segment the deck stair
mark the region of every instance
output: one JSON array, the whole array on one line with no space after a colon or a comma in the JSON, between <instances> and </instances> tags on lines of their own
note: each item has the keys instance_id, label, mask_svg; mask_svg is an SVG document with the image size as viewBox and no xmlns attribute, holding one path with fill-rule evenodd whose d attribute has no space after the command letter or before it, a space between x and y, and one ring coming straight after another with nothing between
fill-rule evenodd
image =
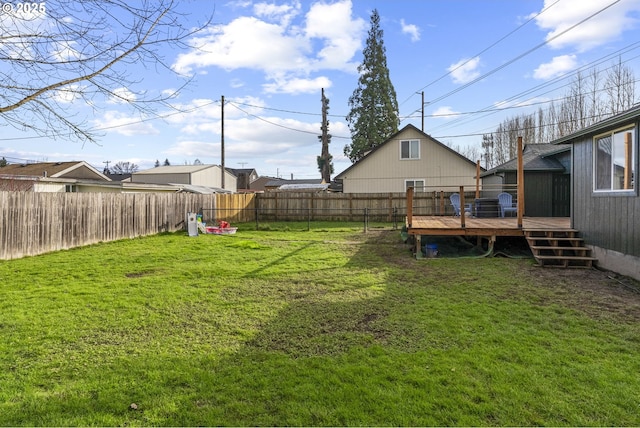
<instances>
[{"instance_id":1,"label":"deck stair","mask_svg":"<svg viewBox=\"0 0 640 428\"><path fill-rule=\"evenodd\" d=\"M582 238L578 236L578 231L573 229L525 229L524 233L530 248L536 261L542 266L570 268L591 268L597 259L591 255L591 250L585 246Z\"/></svg>"}]
</instances>

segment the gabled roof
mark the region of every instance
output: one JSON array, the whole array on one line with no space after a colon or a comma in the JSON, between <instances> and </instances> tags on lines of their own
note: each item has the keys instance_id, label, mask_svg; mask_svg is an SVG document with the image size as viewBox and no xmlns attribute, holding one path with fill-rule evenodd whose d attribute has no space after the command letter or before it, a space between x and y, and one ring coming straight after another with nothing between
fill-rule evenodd
<instances>
[{"instance_id":1,"label":"gabled roof","mask_svg":"<svg viewBox=\"0 0 640 428\"><path fill-rule=\"evenodd\" d=\"M211 168L218 168L220 167L217 165L169 165L167 166L160 166L152 168L145 170L135 172L134 175L140 175L163 174L190 174Z\"/></svg>"},{"instance_id":2,"label":"gabled roof","mask_svg":"<svg viewBox=\"0 0 640 428\"><path fill-rule=\"evenodd\" d=\"M111 179L84 161L72 161L68 162L45 162L21 164L9 164L0 168L0 174L6 175L37 177L66 178L91 179L105 181L111 181Z\"/></svg>"},{"instance_id":3,"label":"gabled roof","mask_svg":"<svg viewBox=\"0 0 640 428\"><path fill-rule=\"evenodd\" d=\"M455 155L475 166L475 162L467 158L458 152L449 147L443 143L430 136L411 124L408 124L394 134L389 137L381 144L371 150L359 160L340 173L335 176L335 179L341 179L340 177L370 157L382 147L394 140L396 140L398 136L407 130L411 129L421 134L424 138L428 139L441 146Z\"/></svg>"},{"instance_id":4,"label":"gabled roof","mask_svg":"<svg viewBox=\"0 0 640 428\"><path fill-rule=\"evenodd\" d=\"M241 169L233 168L226 168L227 170L228 171L236 175L241 174L245 174L250 175L258 172L253 168L239 168Z\"/></svg>"},{"instance_id":5,"label":"gabled roof","mask_svg":"<svg viewBox=\"0 0 640 428\"><path fill-rule=\"evenodd\" d=\"M630 109L610 117L590 126L571 134L559 138L551 142L551 144L571 143L575 140L583 136L594 134L599 132L608 128L613 128L624 125L633 120L636 120L640 118L640 104L637 105Z\"/></svg>"},{"instance_id":6,"label":"gabled roof","mask_svg":"<svg viewBox=\"0 0 640 428\"><path fill-rule=\"evenodd\" d=\"M570 151L572 145L566 144L560 144L556 145L550 144L527 144L523 149L523 169L526 171L564 171L565 167L553 156L565 152ZM481 174L482 177L492 175L497 173L515 171L517 170L517 158L514 158Z\"/></svg>"}]
</instances>

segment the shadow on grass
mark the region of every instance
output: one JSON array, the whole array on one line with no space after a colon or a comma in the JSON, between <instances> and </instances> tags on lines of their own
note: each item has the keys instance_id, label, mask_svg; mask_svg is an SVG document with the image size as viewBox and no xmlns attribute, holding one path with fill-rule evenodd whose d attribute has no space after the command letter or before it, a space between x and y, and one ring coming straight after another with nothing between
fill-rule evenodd
<instances>
[{"instance_id":1,"label":"shadow on grass","mask_svg":"<svg viewBox=\"0 0 640 428\"><path fill-rule=\"evenodd\" d=\"M545 290L524 281L523 265L492 259L465 262L441 259L427 264L415 260L396 232L364 234L339 244L348 247L350 255L337 280L320 267L297 277L295 271L278 280L262 293L248 294L254 283L234 290L234 302L225 302L216 308L262 319L262 324L237 326L235 347L206 346L202 339L216 339L186 323L183 340L201 341L181 354L179 349L150 358L153 348L134 356L117 358L89 378L80 370L74 384L61 392L52 387L45 396L40 385L30 385L32 401L12 400L15 414L28 408L30 419L12 419L12 425L21 425L305 426L604 425L638 425L637 404L632 398L638 384L627 374L637 372L636 352L640 347L632 333L637 330L594 329L594 325L558 303L530 304L529 300ZM278 265L285 265L316 243L305 243L242 278L247 283ZM264 304L264 295L277 290L281 300L271 318L250 313L253 304ZM193 319L199 322L219 321L209 312ZM191 304L193 310L211 311L213 306ZM63 410L59 418L49 416L55 407ZM51 382L60 374L52 371ZM606 400L607 410L598 410Z\"/></svg>"}]
</instances>

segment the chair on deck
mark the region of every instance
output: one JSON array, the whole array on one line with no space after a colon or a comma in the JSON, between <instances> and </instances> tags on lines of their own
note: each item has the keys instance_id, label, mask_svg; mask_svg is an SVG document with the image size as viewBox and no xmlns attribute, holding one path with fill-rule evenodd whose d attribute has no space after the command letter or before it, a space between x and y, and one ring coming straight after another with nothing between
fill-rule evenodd
<instances>
[{"instance_id":1,"label":"chair on deck","mask_svg":"<svg viewBox=\"0 0 640 428\"><path fill-rule=\"evenodd\" d=\"M507 213L517 213L517 204L512 202L512 195L508 193L504 192L498 195L499 202L501 211L501 217L505 217Z\"/></svg>"},{"instance_id":2,"label":"chair on deck","mask_svg":"<svg viewBox=\"0 0 640 428\"><path fill-rule=\"evenodd\" d=\"M454 216L459 216L461 215L460 208L460 195L457 193L455 193L450 196L450 201L452 206L454 210ZM471 204L465 204L465 213L469 215L471 215L472 207L471 209Z\"/></svg>"}]
</instances>

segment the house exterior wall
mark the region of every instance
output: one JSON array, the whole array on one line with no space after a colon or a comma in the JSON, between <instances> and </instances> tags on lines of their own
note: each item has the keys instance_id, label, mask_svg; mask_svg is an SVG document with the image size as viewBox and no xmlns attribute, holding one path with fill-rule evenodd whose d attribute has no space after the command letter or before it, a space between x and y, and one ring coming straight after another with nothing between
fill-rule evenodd
<instances>
[{"instance_id":1,"label":"house exterior wall","mask_svg":"<svg viewBox=\"0 0 640 428\"><path fill-rule=\"evenodd\" d=\"M191 178L192 182L188 184L212 187L222 188L221 168L217 166L216 166L199 171L193 173ZM235 192L237 191L237 178L232 174L225 170L225 181L224 189Z\"/></svg>"},{"instance_id":2,"label":"house exterior wall","mask_svg":"<svg viewBox=\"0 0 640 428\"><path fill-rule=\"evenodd\" d=\"M424 180L425 186L425 191L457 191L461 185L471 188L475 188L476 168L475 164L443 145L429 138L415 129L408 128L363 159L355 166L336 177L343 180L343 193L352 193L405 192L405 180ZM420 140L419 159L400 159L400 144L401 140Z\"/></svg>"},{"instance_id":3,"label":"house exterior wall","mask_svg":"<svg viewBox=\"0 0 640 428\"><path fill-rule=\"evenodd\" d=\"M574 141L573 156L573 177L572 226L580 231L586 243L591 246L602 267L640 278L639 268L640 264L640 201L637 178L635 178L635 189L631 192L594 192L593 187L594 178L593 174L594 164L593 141L594 133ZM634 150L638 154L638 122L636 118L634 131L635 135ZM639 169L637 154L635 160L636 176Z\"/></svg>"},{"instance_id":4,"label":"house exterior wall","mask_svg":"<svg viewBox=\"0 0 640 428\"><path fill-rule=\"evenodd\" d=\"M131 177L131 181L140 183L163 184L173 183L182 184L194 184L190 182L190 173L172 173L152 174L148 173L142 174L133 173Z\"/></svg>"},{"instance_id":5,"label":"house exterior wall","mask_svg":"<svg viewBox=\"0 0 640 428\"><path fill-rule=\"evenodd\" d=\"M40 182L42 181L34 183L33 190L35 192L66 192L66 186L64 183L52 182Z\"/></svg>"}]
</instances>

